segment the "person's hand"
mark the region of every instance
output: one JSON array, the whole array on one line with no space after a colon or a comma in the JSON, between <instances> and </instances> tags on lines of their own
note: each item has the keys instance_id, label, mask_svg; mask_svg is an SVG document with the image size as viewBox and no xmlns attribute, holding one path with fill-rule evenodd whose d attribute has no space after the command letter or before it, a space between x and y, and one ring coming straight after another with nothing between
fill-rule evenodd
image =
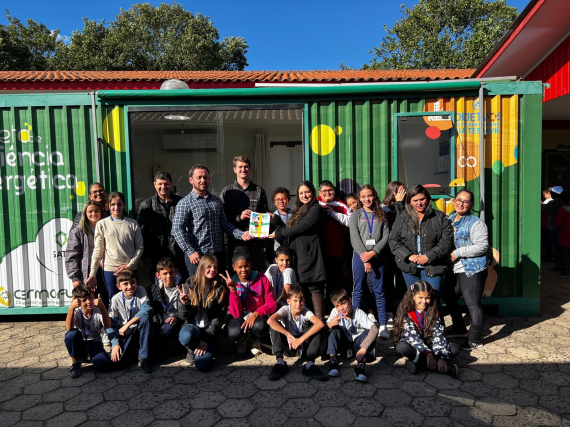
<instances>
[{"instance_id":1,"label":"person's hand","mask_svg":"<svg viewBox=\"0 0 570 427\"><path fill-rule=\"evenodd\" d=\"M365 357L367 352L366 348L360 348L356 354L355 356L356 360L360 363L364 357Z\"/></svg>"},{"instance_id":2,"label":"person's hand","mask_svg":"<svg viewBox=\"0 0 570 427\"><path fill-rule=\"evenodd\" d=\"M99 263L99 267L102 268L103 268L104 264L102 259Z\"/></svg>"},{"instance_id":3,"label":"person's hand","mask_svg":"<svg viewBox=\"0 0 570 427\"><path fill-rule=\"evenodd\" d=\"M429 260L428 260L427 256L423 255L419 255L416 261L416 264L420 265L424 265L428 263Z\"/></svg>"},{"instance_id":4,"label":"person's hand","mask_svg":"<svg viewBox=\"0 0 570 427\"><path fill-rule=\"evenodd\" d=\"M322 207L325 213L329 215L332 215L334 211L330 206L327 205Z\"/></svg>"},{"instance_id":5,"label":"person's hand","mask_svg":"<svg viewBox=\"0 0 570 427\"><path fill-rule=\"evenodd\" d=\"M295 339L295 337L290 333L289 332L286 336L289 347L290 350L292 348L292 344Z\"/></svg>"},{"instance_id":6,"label":"person's hand","mask_svg":"<svg viewBox=\"0 0 570 427\"><path fill-rule=\"evenodd\" d=\"M452 262L455 262L457 259L456 255L455 257L455 252L452 252L450 256Z\"/></svg>"},{"instance_id":7,"label":"person's hand","mask_svg":"<svg viewBox=\"0 0 570 427\"><path fill-rule=\"evenodd\" d=\"M365 273L372 273L372 267L371 263L367 262L365 262L364 265Z\"/></svg>"},{"instance_id":8,"label":"person's hand","mask_svg":"<svg viewBox=\"0 0 570 427\"><path fill-rule=\"evenodd\" d=\"M268 239L275 239L275 232L272 233L267 236Z\"/></svg>"},{"instance_id":9,"label":"person's hand","mask_svg":"<svg viewBox=\"0 0 570 427\"><path fill-rule=\"evenodd\" d=\"M176 287L179 291L179 297L180 301L184 304L188 304L189 302L189 298L186 290L183 284Z\"/></svg>"},{"instance_id":10,"label":"person's hand","mask_svg":"<svg viewBox=\"0 0 570 427\"><path fill-rule=\"evenodd\" d=\"M203 356L207 351L207 343L203 341L200 341L194 351L194 355L197 356Z\"/></svg>"},{"instance_id":11,"label":"person's hand","mask_svg":"<svg viewBox=\"0 0 570 427\"><path fill-rule=\"evenodd\" d=\"M85 284L93 293L96 289L97 287L97 278L94 276L90 276L85 283Z\"/></svg>"},{"instance_id":12,"label":"person's hand","mask_svg":"<svg viewBox=\"0 0 570 427\"><path fill-rule=\"evenodd\" d=\"M236 285L237 285L233 279L232 279L230 274L226 269L226 276L225 276L221 273L219 273L220 277L222 277L226 283L226 286L231 290L229 291L235 292L236 290Z\"/></svg>"},{"instance_id":13,"label":"person's hand","mask_svg":"<svg viewBox=\"0 0 570 427\"><path fill-rule=\"evenodd\" d=\"M128 266L129 265L124 264L119 266L114 274L114 276L117 276L121 271L126 270L130 270Z\"/></svg>"},{"instance_id":14,"label":"person's hand","mask_svg":"<svg viewBox=\"0 0 570 427\"><path fill-rule=\"evenodd\" d=\"M376 255L374 251L366 251L368 252L363 252L360 256L361 261L365 263L367 262L371 259Z\"/></svg>"},{"instance_id":15,"label":"person's hand","mask_svg":"<svg viewBox=\"0 0 570 427\"><path fill-rule=\"evenodd\" d=\"M298 338L294 338L292 342L290 342L290 346L294 349L296 350L297 349L303 344L304 340L300 337Z\"/></svg>"},{"instance_id":16,"label":"person's hand","mask_svg":"<svg viewBox=\"0 0 570 427\"><path fill-rule=\"evenodd\" d=\"M251 210L247 209L248 210L245 210L241 213L240 218L241 220L245 220L246 218L250 218L251 216Z\"/></svg>"},{"instance_id":17,"label":"person's hand","mask_svg":"<svg viewBox=\"0 0 570 427\"><path fill-rule=\"evenodd\" d=\"M121 348L118 344L114 346L111 353L111 360L114 362L118 362L120 359L123 353Z\"/></svg>"},{"instance_id":18,"label":"person's hand","mask_svg":"<svg viewBox=\"0 0 570 427\"><path fill-rule=\"evenodd\" d=\"M437 370L441 373L446 373L447 371L447 363L445 359L439 359L437 362Z\"/></svg>"},{"instance_id":19,"label":"person's hand","mask_svg":"<svg viewBox=\"0 0 570 427\"><path fill-rule=\"evenodd\" d=\"M399 202L402 202L404 199L406 195L406 191L405 188L402 187L401 186L395 194L395 200Z\"/></svg>"},{"instance_id":20,"label":"person's hand","mask_svg":"<svg viewBox=\"0 0 570 427\"><path fill-rule=\"evenodd\" d=\"M243 241L248 241L254 238L249 232L250 231L247 231L243 233L242 237L241 237Z\"/></svg>"},{"instance_id":21,"label":"person's hand","mask_svg":"<svg viewBox=\"0 0 570 427\"><path fill-rule=\"evenodd\" d=\"M409 261L414 262L412 263L417 263L417 261L419 257L419 255L418 255L413 254L408 257Z\"/></svg>"},{"instance_id":22,"label":"person's hand","mask_svg":"<svg viewBox=\"0 0 570 427\"><path fill-rule=\"evenodd\" d=\"M77 298L73 298L70 304L70 308L69 306L70 311L74 311L76 309L74 308L79 308L81 304Z\"/></svg>"},{"instance_id":23,"label":"person's hand","mask_svg":"<svg viewBox=\"0 0 570 427\"><path fill-rule=\"evenodd\" d=\"M151 259L149 258L147 258L143 260L143 264L144 264L146 268L152 271L152 266Z\"/></svg>"},{"instance_id":24,"label":"person's hand","mask_svg":"<svg viewBox=\"0 0 570 427\"><path fill-rule=\"evenodd\" d=\"M189 259L192 264L198 264L200 261L201 257L199 253L198 252L194 252L193 254L189 256Z\"/></svg>"},{"instance_id":25,"label":"person's hand","mask_svg":"<svg viewBox=\"0 0 570 427\"><path fill-rule=\"evenodd\" d=\"M82 281L81 280L77 280L72 282L73 288L74 288L82 284Z\"/></svg>"},{"instance_id":26,"label":"person's hand","mask_svg":"<svg viewBox=\"0 0 570 427\"><path fill-rule=\"evenodd\" d=\"M125 325L126 326L122 326L119 330L119 333L122 337L126 333L129 328L129 327Z\"/></svg>"},{"instance_id":27,"label":"person's hand","mask_svg":"<svg viewBox=\"0 0 570 427\"><path fill-rule=\"evenodd\" d=\"M260 316L257 312L254 312L246 319L245 320L241 327L244 331L244 333L248 332L248 330L252 329L254 325L255 320Z\"/></svg>"},{"instance_id":28,"label":"person's hand","mask_svg":"<svg viewBox=\"0 0 570 427\"><path fill-rule=\"evenodd\" d=\"M99 308L103 305L104 305L100 295L99 293L97 297L94 301L94 306Z\"/></svg>"},{"instance_id":29,"label":"person's hand","mask_svg":"<svg viewBox=\"0 0 570 427\"><path fill-rule=\"evenodd\" d=\"M344 316L340 313L338 313L335 317L328 321L327 324L329 325L329 329L330 328L337 326L340 322L340 321L343 317Z\"/></svg>"},{"instance_id":30,"label":"person's hand","mask_svg":"<svg viewBox=\"0 0 570 427\"><path fill-rule=\"evenodd\" d=\"M437 362L432 353L428 353L427 358L427 365L429 369L434 370L437 368Z\"/></svg>"},{"instance_id":31,"label":"person's hand","mask_svg":"<svg viewBox=\"0 0 570 427\"><path fill-rule=\"evenodd\" d=\"M166 319L165 322L171 324L169 325L175 326L177 322L177 319L174 317L170 317Z\"/></svg>"}]
</instances>

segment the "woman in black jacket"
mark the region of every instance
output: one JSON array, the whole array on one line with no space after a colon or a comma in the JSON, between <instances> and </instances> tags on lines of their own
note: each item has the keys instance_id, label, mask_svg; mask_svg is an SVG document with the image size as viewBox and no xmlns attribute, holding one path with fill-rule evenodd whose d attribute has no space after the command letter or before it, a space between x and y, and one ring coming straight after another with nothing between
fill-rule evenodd
<instances>
[{"instance_id":1,"label":"woman in black jacket","mask_svg":"<svg viewBox=\"0 0 570 427\"><path fill-rule=\"evenodd\" d=\"M201 259L198 265L196 274L188 279L179 289L180 293L179 317L186 320L180 331L179 337L180 343L188 349L186 364L193 366L204 372L212 369L213 359L218 347L216 333L221 328L225 310L225 305L227 292L218 275L218 260L214 255L206 254Z\"/></svg>"},{"instance_id":2,"label":"woman in black jacket","mask_svg":"<svg viewBox=\"0 0 570 427\"><path fill-rule=\"evenodd\" d=\"M294 269L298 275L300 284L306 293L310 291L315 315L322 320L324 315L324 286L327 279L323 257L323 250L324 210L319 206L316 196L316 189L310 181L303 181L298 187L295 205L290 218L286 225L278 227L270 237L278 239L289 239L289 246L295 253Z\"/></svg>"},{"instance_id":3,"label":"woman in black jacket","mask_svg":"<svg viewBox=\"0 0 570 427\"><path fill-rule=\"evenodd\" d=\"M416 282L421 279L429 283L436 292L437 301L439 301L439 291L442 281L453 246L453 230L444 213L433 209L431 205L431 198L429 193L422 185L416 185L408 190L406 198L406 210L397 216L390 233L389 244L398 266L402 272L408 289Z\"/></svg>"}]
</instances>

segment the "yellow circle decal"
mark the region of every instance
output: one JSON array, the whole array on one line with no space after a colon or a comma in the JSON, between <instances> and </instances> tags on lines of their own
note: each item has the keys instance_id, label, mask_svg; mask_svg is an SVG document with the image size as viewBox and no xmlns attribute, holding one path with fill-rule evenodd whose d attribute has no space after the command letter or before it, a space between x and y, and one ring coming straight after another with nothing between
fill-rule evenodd
<instances>
[{"instance_id":1,"label":"yellow circle decal","mask_svg":"<svg viewBox=\"0 0 570 427\"><path fill-rule=\"evenodd\" d=\"M310 136L310 145L313 151L317 154L321 156L325 156L331 153L335 147L336 143L336 138L337 134L335 132L330 126L326 125L316 125L312 130ZM340 129L340 133L342 130L338 125L336 130Z\"/></svg>"},{"instance_id":2,"label":"yellow circle decal","mask_svg":"<svg viewBox=\"0 0 570 427\"><path fill-rule=\"evenodd\" d=\"M117 151L122 152L126 151L125 141L122 137L123 132L122 131L124 123L123 124L122 115L123 109L119 107L115 107L105 118L103 122L103 136L105 141L109 146Z\"/></svg>"},{"instance_id":3,"label":"yellow circle decal","mask_svg":"<svg viewBox=\"0 0 570 427\"><path fill-rule=\"evenodd\" d=\"M4 305L4 306L8 307L11 305L12 299L10 293L4 287L0 287L0 304Z\"/></svg>"}]
</instances>

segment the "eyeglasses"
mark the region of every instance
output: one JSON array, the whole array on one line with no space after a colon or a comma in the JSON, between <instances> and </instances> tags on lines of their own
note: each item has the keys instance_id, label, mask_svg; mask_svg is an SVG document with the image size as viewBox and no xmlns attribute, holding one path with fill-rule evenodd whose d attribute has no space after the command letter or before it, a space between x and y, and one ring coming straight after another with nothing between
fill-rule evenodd
<instances>
[{"instance_id":1,"label":"eyeglasses","mask_svg":"<svg viewBox=\"0 0 570 427\"><path fill-rule=\"evenodd\" d=\"M455 199L455 203L457 204L464 205L470 205L471 203L471 201L464 200L460 199Z\"/></svg>"},{"instance_id":2,"label":"eyeglasses","mask_svg":"<svg viewBox=\"0 0 570 427\"><path fill-rule=\"evenodd\" d=\"M326 190L324 189L322 190L320 190L320 192L330 194L335 192L335 190L333 189Z\"/></svg>"},{"instance_id":3,"label":"eyeglasses","mask_svg":"<svg viewBox=\"0 0 570 427\"><path fill-rule=\"evenodd\" d=\"M280 198L282 199L276 199L273 201L278 202L286 202L289 200L285 198Z\"/></svg>"}]
</instances>

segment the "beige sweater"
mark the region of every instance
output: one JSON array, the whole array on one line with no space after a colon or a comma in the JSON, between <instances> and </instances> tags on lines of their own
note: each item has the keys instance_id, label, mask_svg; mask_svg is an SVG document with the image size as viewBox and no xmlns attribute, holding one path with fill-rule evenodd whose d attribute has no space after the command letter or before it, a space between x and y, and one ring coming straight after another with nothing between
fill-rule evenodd
<instances>
[{"instance_id":1,"label":"beige sweater","mask_svg":"<svg viewBox=\"0 0 570 427\"><path fill-rule=\"evenodd\" d=\"M142 255L144 247L142 234L137 222L130 218L125 217L121 220L117 219L113 220L109 217L98 222L96 226L95 237L95 245L92 257L90 276L95 276L100 262L104 256L104 271L110 271L114 272L120 265L127 264L130 270L136 269L138 261Z\"/></svg>"}]
</instances>

